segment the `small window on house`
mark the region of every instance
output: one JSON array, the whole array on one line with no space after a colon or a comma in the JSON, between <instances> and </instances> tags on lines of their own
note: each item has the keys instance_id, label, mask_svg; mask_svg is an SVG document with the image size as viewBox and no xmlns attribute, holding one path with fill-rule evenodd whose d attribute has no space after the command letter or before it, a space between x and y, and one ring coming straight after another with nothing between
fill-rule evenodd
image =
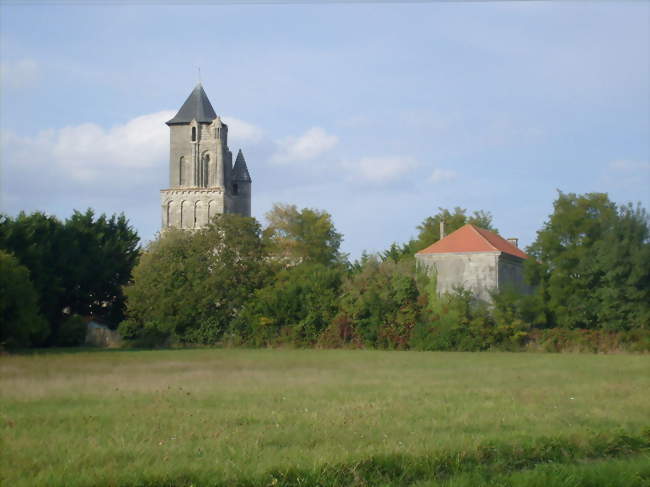
<instances>
[{"instance_id":1,"label":"small window on house","mask_svg":"<svg viewBox=\"0 0 650 487\"><path fill-rule=\"evenodd\" d=\"M232 188L233 195L238 195L238 185L237 183L233 183Z\"/></svg>"},{"instance_id":2,"label":"small window on house","mask_svg":"<svg viewBox=\"0 0 650 487\"><path fill-rule=\"evenodd\" d=\"M192 141L196 141L196 127L192 127L192 132L191 139Z\"/></svg>"}]
</instances>

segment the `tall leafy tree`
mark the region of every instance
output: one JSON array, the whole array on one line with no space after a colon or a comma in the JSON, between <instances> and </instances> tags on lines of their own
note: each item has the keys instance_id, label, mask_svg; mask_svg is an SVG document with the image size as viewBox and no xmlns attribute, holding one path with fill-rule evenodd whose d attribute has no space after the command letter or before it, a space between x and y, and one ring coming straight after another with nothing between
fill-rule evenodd
<instances>
[{"instance_id":1,"label":"tall leafy tree","mask_svg":"<svg viewBox=\"0 0 650 487\"><path fill-rule=\"evenodd\" d=\"M414 241L411 241L404 244L400 245L395 242L393 242L389 248L385 251L379 253L379 257L380 257L382 261L388 261L399 262L405 259L413 259L414 255Z\"/></svg>"},{"instance_id":2,"label":"tall leafy tree","mask_svg":"<svg viewBox=\"0 0 650 487\"><path fill-rule=\"evenodd\" d=\"M635 207L630 204L619 208L618 217L611 230L594 245L594 255L595 271L599 274L600 284L595 294L599 302L597 318L601 327L612 330L636 328L650 328L650 241L649 220L647 212L639 206Z\"/></svg>"},{"instance_id":3,"label":"tall leafy tree","mask_svg":"<svg viewBox=\"0 0 650 487\"><path fill-rule=\"evenodd\" d=\"M63 223L56 218L40 212L29 214L22 212L16 217L12 218L5 216L0 217L0 248L12 254L29 270L30 276L38 297L40 311L55 332L62 317L62 312L66 305L65 274L69 272L65 260L62 256L66 255L69 245L69 241L66 236Z\"/></svg>"},{"instance_id":4,"label":"tall leafy tree","mask_svg":"<svg viewBox=\"0 0 650 487\"><path fill-rule=\"evenodd\" d=\"M47 323L38 311L38 296L29 276L29 271L25 266L21 265L15 257L5 252L0 250L0 346L15 347L22 347L42 343L49 333L49 328Z\"/></svg>"},{"instance_id":5,"label":"tall leafy tree","mask_svg":"<svg viewBox=\"0 0 650 487\"><path fill-rule=\"evenodd\" d=\"M344 257L339 251L343 236L336 230L330 214L324 211L306 208L300 210L294 205L275 204L270 212L266 214L268 225L265 231L265 237L269 240L271 254L291 265L307 262L326 264L343 261Z\"/></svg>"},{"instance_id":6,"label":"tall leafy tree","mask_svg":"<svg viewBox=\"0 0 650 487\"><path fill-rule=\"evenodd\" d=\"M568 328L590 328L603 327L613 329L623 329L649 326L650 286L648 218L644 210L629 206L618 208L605 193L590 193L582 195L560 193L554 204L554 210L542 229L538 232L536 240L527 250L534 258L527 261L526 270L529 280L535 285L547 311L549 323Z\"/></svg>"},{"instance_id":7,"label":"tall leafy tree","mask_svg":"<svg viewBox=\"0 0 650 487\"><path fill-rule=\"evenodd\" d=\"M103 214L96 218L93 210L89 209L84 213L76 211L65 223L65 232L69 245L66 250L67 266L69 270L65 275L66 300L72 313L105 317L115 324L123 319L125 300L122 289L130 280L132 270L139 256L139 237L130 225L124 214L108 217Z\"/></svg>"},{"instance_id":8,"label":"tall leafy tree","mask_svg":"<svg viewBox=\"0 0 650 487\"><path fill-rule=\"evenodd\" d=\"M125 292L128 299L127 310L127 320L119 328L126 338L137 339L150 336L194 343L213 343L219 340L226 329L237 316L254 291L263 285L268 276L268 267L265 248L261 236L261 229L256 220L236 215L218 215L208 227L194 232L169 230L145 250L133 273L133 283L126 287Z\"/></svg>"}]
</instances>

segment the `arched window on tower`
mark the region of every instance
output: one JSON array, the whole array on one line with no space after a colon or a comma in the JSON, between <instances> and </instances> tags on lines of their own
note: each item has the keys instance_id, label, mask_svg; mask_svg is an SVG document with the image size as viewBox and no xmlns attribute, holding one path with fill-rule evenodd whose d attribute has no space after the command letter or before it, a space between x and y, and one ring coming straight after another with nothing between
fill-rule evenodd
<instances>
[{"instance_id":1,"label":"arched window on tower","mask_svg":"<svg viewBox=\"0 0 650 487\"><path fill-rule=\"evenodd\" d=\"M185 185L185 179L187 178L187 174L184 173L184 167L185 159L182 155L179 160L179 177L178 184L181 185Z\"/></svg>"},{"instance_id":2,"label":"arched window on tower","mask_svg":"<svg viewBox=\"0 0 650 487\"><path fill-rule=\"evenodd\" d=\"M191 139L193 142L196 141L196 127L192 127L191 135Z\"/></svg>"},{"instance_id":3,"label":"arched window on tower","mask_svg":"<svg viewBox=\"0 0 650 487\"><path fill-rule=\"evenodd\" d=\"M201 162L200 181L200 187L209 187L209 170L210 158L209 154L204 154Z\"/></svg>"}]
</instances>

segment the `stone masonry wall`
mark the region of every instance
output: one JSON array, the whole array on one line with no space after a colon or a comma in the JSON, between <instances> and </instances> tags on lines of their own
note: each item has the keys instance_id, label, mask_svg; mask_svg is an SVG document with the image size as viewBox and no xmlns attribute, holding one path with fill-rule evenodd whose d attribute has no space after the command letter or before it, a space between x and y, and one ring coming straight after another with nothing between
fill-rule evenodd
<instances>
[{"instance_id":1,"label":"stone masonry wall","mask_svg":"<svg viewBox=\"0 0 650 487\"><path fill-rule=\"evenodd\" d=\"M220 188L210 188L202 189L194 188L186 189L178 188L161 190L162 224L162 228L172 227L188 229L204 227L216 214L224 213L225 202L224 191Z\"/></svg>"},{"instance_id":2,"label":"stone masonry wall","mask_svg":"<svg viewBox=\"0 0 650 487\"><path fill-rule=\"evenodd\" d=\"M497 288L499 252L470 252L466 253L430 254L416 254L418 265L426 267L428 273L435 272L437 276L437 290L439 294L453 292L455 287L461 287L474 293L476 297L486 301L490 301L490 290Z\"/></svg>"},{"instance_id":3,"label":"stone masonry wall","mask_svg":"<svg viewBox=\"0 0 650 487\"><path fill-rule=\"evenodd\" d=\"M499 270L498 275L499 285L499 289L511 288L519 293L528 294L532 293L532 288L525 282L523 266L524 260L504 253L500 255L499 264Z\"/></svg>"}]
</instances>

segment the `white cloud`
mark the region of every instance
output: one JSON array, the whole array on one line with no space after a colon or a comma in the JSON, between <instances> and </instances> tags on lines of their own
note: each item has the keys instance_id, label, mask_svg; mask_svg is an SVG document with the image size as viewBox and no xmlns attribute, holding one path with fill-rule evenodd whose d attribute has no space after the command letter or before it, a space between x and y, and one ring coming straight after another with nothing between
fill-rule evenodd
<instances>
[{"instance_id":1,"label":"white cloud","mask_svg":"<svg viewBox=\"0 0 650 487\"><path fill-rule=\"evenodd\" d=\"M26 137L9 134L3 139L3 150L6 154L5 163L26 165L37 170L43 165L47 165L49 169L55 168L59 174L67 179L82 182L101 181L113 172L131 168L138 170L154 167L167 158L169 143L168 128L163 124L175 114L171 111L163 111L137 117L123 124L106 129L96 124L88 123L56 129L45 130L32 137Z\"/></svg>"},{"instance_id":2,"label":"white cloud","mask_svg":"<svg viewBox=\"0 0 650 487\"><path fill-rule=\"evenodd\" d=\"M455 171L444 169L434 169L429 178L429 181L433 183L437 183L446 181L450 181L455 179L457 175Z\"/></svg>"},{"instance_id":3,"label":"white cloud","mask_svg":"<svg viewBox=\"0 0 650 487\"><path fill-rule=\"evenodd\" d=\"M356 161L344 162L343 166L349 171L351 178L373 183L387 183L401 178L411 170L419 166L419 164L414 158L406 156L381 156L379 157L364 157Z\"/></svg>"},{"instance_id":4,"label":"white cloud","mask_svg":"<svg viewBox=\"0 0 650 487\"><path fill-rule=\"evenodd\" d=\"M313 127L302 135L297 137L287 137L282 139L277 142L278 150L271 158L271 163L283 164L306 161L316 158L336 146L338 142L338 137L327 133L324 129L317 127Z\"/></svg>"},{"instance_id":5,"label":"white cloud","mask_svg":"<svg viewBox=\"0 0 650 487\"><path fill-rule=\"evenodd\" d=\"M25 58L14 62L3 62L0 66L0 77L2 81L2 84L8 87L14 87L21 88L34 82L38 79L39 73L39 68L37 64L34 60Z\"/></svg>"},{"instance_id":6,"label":"white cloud","mask_svg":"<svg viewBox=\"0 0 650 487\"><path fill-rule=\"evenodd\" d=\"M243 142L256 143L262 140L264 136L264 131L260 128L254 125L236 118L228 116L223 117L224 122L228 125L229 129L228 135L230 139L238 143Z\"/></svg>"}]
</instances>

